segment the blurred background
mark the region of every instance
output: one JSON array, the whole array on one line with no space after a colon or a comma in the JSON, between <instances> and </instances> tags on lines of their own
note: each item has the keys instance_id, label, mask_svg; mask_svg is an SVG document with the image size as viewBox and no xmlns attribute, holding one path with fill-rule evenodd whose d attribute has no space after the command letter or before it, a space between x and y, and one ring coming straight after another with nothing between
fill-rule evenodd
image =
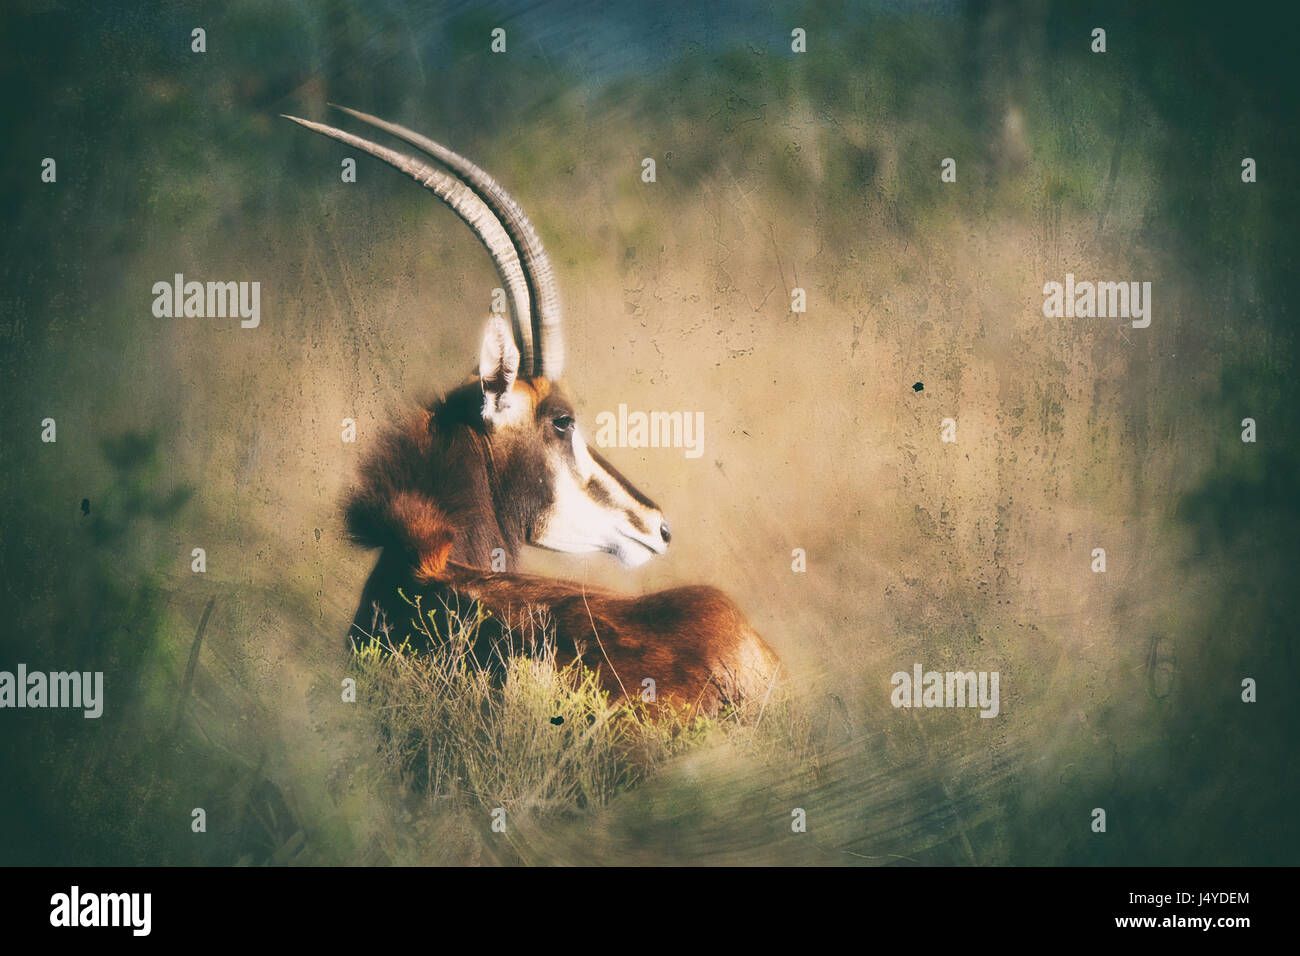
<instances>
[{"instance_id":1,"label":"blurred background","mask_svg":"<svg viewBox=\"0 0 1300 956\"><path fill-rule=\"evenodd\" d=\"M0 414L0 669L104 670L106 712L5 710L0 716L0 863L405 863L1261 864L1297 862L1295 738L1297 469L1295 347L1296 13L1214 10L1212 3L654 3L186 2L77 8L47 0L11 0L0 17L3 129ZM277 118L287 112L363 132L327 100L406 124L464 153L496 176L527 210L553 259L566 307L567 384L590 434L600 410L703 411L705 451L609 448L607 457L665 509L675 532L671 553L633 573L593 560L530 552L525 568L638 592L699 581L727 589L782 657L823 743L817 760L784 774L725 749L692 753L607 807L492 838L487 821L396 792L376 759L373 731L339 702L346 631L374 557L343 540L339 504L379 427L396 411L453 385L472 369L496 273L461 221L397 172ZM1002 713L892 709L890 675L912 668L999 671ZM1042 317L1043 283L1077 278L1152 282L1153 322ZM188 279L261 282L261 323L152 315L154 282ZM790 808L807 809L808 833L790 834ZM1259 703L1240 702L1244 677L1259 681ZM208 834L190 832L193 807L207 809ZM1107 809L1108 833L1091 833L1092 808ZM57 159L57 183L40 182L42 158ZM957 183L939 181L944 157L957 159ZM356 184L339 179L346 156L358 157ZM57 443L40 442L42 419L57 420ZM193 548L206 549L207 574L190 572ZM1241 182L1245 156L1258 161L1258 183ZM489 52L493 28L506 29L507 52ZM940 442L942 419L957 421L957 443ZM1106 29L1107 53L1090 52L1094 27ZM1245 417L1258 422L1258 443L1240 441ZM807 53L791 52L793 28L807 30ZM791 572L793 548L807 550L807 573ZM657 183L641 182L642 158L656 160ZM339 440L347 417L358 421L357 444ZM793 288L807 290L807 312L790 311ZM193 28L206 30L206 53L190 52ZM1107 572L1092 573L1092 549L1106 549Z\"/></svg>"}]
</instances>

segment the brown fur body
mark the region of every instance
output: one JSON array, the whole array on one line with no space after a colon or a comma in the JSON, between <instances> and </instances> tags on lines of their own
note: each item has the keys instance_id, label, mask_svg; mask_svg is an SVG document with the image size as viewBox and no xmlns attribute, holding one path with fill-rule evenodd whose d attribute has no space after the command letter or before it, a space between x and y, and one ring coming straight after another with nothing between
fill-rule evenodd
<instances>
[{"instance_id":1,"label":"brown fur body","mask_svg":"<svg viewBox=\"0 0 1300 956\"><path fill-rule=\"evenodd\" d=\"M397 644L409 636L417 649L428 641L413 622L417 610L434 613L434 633L446 634L446 608L468 615L475 602L491 614L481 628L476 654L486 666L508 625L514 650L528 652L528 638L539 621L552 630L559 665L578 660L595 671L613 698L641 696L645 678L653 679L657 699L713 714L722 704L765 694L777 674L778 659L725 593L707 586L682 587L642 596L623 596L559 580L491 570L493 549L503 549L509 567L545 505L545 483L537 478L548 467L531 441L506 441L483 424L481 387L476 382L459 389L389 434L363 469L361 484L347 504L348 530L359 543L384 549L363 593L351 633L354 642L382 632ZM543 424L568 409L567 401L545 379L517 383Z\"/></svg>"}]
</instances>

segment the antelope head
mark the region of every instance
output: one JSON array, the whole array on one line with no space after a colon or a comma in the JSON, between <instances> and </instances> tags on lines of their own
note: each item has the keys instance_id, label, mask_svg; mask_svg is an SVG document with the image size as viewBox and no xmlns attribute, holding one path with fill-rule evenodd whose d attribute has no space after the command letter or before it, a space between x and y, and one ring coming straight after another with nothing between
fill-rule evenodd
<instances>
[{"instance_id":1,"label":"antelope head","mask_svg":"<svg viewBox=\"0 0 1300 956\"><path fill-rule=\"evenodd\" d=\"M433 158L443 169L336 128L290 116L285 117L309 129L363 151L412 176L460 216L487 248L504 285L511 322L497 315L489 318L480 349L477 375L430 410L429 431L438 435L415 450L430 460L425 468L402 466L430 487L424 489L438 513L475 510L463 505L478 475L445 473L463 459L448 450L466 445L484 449L481 511L490 510L498 537L512 548L518 542L567 553L608 552L630 568L666 551L671 535L660 509L587 444L572 405L559 385L563 356L560 305L550 262L533 227L516 202L481 168L457 153L406 128L355 110L335 107L361 121L405 141ZM461 542L462 559L482 564L484 532ZM373 508L387 507L408 490L395 484L377 493L387 502L370 502ZM425 517L407 521L415 525L434 521ZM422 551L418 539L411 550Z\"/></svg>"}]
</instances>

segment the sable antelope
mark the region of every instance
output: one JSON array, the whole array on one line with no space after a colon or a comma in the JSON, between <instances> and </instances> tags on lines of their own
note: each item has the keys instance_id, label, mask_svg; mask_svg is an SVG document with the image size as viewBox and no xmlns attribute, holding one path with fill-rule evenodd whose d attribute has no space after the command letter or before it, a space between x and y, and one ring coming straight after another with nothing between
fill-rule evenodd
<instances>
[{"instance_id":1,"label":"sable antelope","mask_svg":"<svg viewBox=\"0 0 1300 956\"><path fill-rule=\"evenodd\" d=\"M415 614L412 598L426 611L477 602L490 613L489 641L507 629L523 631L541 615L553 629L558 664L580 660L595 671L615 699L641 691L645 677L654 679L657 697L712 713L724 703L766 692L775 678L779 661L733 602L716 588L695 585L632 598L544 577L488 571L496 548L512 562L523 544L569 553L608 552L630 568L666 551L671 535L661 510L587 444L558 382L562 366L560 306L550 263L527 216L501 186L471 161L415 132L346 108L344 112L425 152L445 170L330 126L286 116L308 129L355 147L412 176L456 212L484 243L504 284L515 333L501 316L490 317L480 348L478 374L388 433L363 467L361 481L346 503L347 527L355 542L383 550L363 593L351 635L402 632Z\"/></svg>"}]
</instances>

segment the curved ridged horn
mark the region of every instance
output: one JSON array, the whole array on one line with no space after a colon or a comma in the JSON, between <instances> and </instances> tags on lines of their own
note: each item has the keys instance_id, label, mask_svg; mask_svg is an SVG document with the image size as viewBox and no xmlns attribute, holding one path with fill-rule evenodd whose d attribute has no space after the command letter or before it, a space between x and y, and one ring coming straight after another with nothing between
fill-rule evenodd
<instances>
[{"instance_id":1,"label":"curved ridged horn","mask_svg":"<svg viewBox=\"0 0 1300 956\"><path fill-rule=\"evenodd\" d=\"M313 131L361 150L410 175L450 207L474 232L488 250L507 291L524 368L532 369L534 348L528 279L511 236L489 204L462 180L411 157L333 127L281 113L285 118Z\"/></svg>"},{"instance_id":2,"label":"curved ridged horn","mask_svg":"<svg viewBox=\"0 0 1300 956\"><path fill-rule=\"evenodd\" d=\"M563 365L563 347L560 302L552 268L539 237L520 206L489 174L465 157L422 135L369 114L334 104L328 105L403 140L425 152L462 178L489 207L501 222L514 244L522 261L531 297L538 363L534 370L551 379L560 378Z\"/></svg>"}]
</instances>

